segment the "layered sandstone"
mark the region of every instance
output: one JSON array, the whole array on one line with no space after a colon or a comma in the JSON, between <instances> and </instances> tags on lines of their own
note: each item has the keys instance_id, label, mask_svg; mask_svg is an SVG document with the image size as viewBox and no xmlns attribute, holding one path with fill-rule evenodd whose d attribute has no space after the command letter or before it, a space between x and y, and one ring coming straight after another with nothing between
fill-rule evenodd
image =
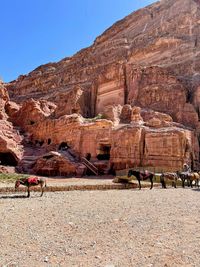
<instances>
[{"instance_id":1,"label":"layered sandstone","mask_svg":"<svg viewBox=\"0 0 200 267\"><path fill-rule=\"evenodd\" d=\"M57 165L51 168L59 174L60 170L67 174L67 169L73 172L77 169L82 157L90 155L93 163L103 157L108 160L108 165L118 169L136 166L155 167L171 170L181 169L183 162L187 162L194 166L199 161L200 109L200 66L199 62L200 42L199 38L200 30L200 2L193 0L164 0L156 3L131 14L115 24L98 37L92 46L82 50L73 56L56 63L50 63L39 67L27 75L22 75L16 80L6 85L12 101L9 101L6 91L0 91L0 117L13 128L13 124L21 128L26 136L25 148L31 144L32 154L35 146L43 152L55 151L59 153L61 144L65 144L67 148L73 150L64 156L54 155L51 160L43 158L41 154L35 164L37 170L48 170L48 164L54 164L54 157ZM76 155L78 160L74 164L70 153Z\"/></svg>"},{"instance_id":2,"label":"layered sandstone","mask_svg":"<svg viewBox=\"0 0 200 267\"><path fill-rule=\"evenodd\" d=\"M107 152L110 156L110 164L116 169L123 169L135 166L140 166L157 168L171 170L181 169L185 161L191 163L191 155L194 161L198 161L198 156L199 150L195 151L196 139L194 133L172 122L172 120L168 115L160 114L160 118L161 124L156 126L148 124L150 119L145 122L146 118L142 118L142 112L137 108L132 108L137 111L137 115L141 124L130 123L117 125L110 121L105 119L89 120L85 119L79 115L69 115L63 116L58 119L54 119L48 118L33 125L29 125L28 130L31 135L32 143L40 141L42 145L58 151L61 144L67 144L67 149L71 149L74 154L78 154L80 158L90 154L91 156L91 161L95 163L100 155L105 155ZM151 119L158 119L160 113L156 112L156 117L151 117ZM49 140L51 140L51 144L48 145ZM166 121L163 119L166 115Z\"/></svg>"},{"instance_id":3,"label":"layered sandstone","mask_svg":"<svg viewBox=\"0 0 200 267\"><path fill-rule=\"evenodd\" d=\"M56 106L51 103L44 100L37 101L32 99L24 102L22 106L13 105L7 97L4 104L4 111L6 119L0 121L1 132L0 139L0 155L5 165L18 165L18 171L48 175L83 175L86 170L82 163L82 159L90 155L90 161L99 168L107 172L111 169L118 170L137 166L141 166L158 170L176 170L181 169L184 162L193 164L199 160L198 142L194 131L188 130L182 125L173 122L172 118L168 115L151 110L141 108L137 106L126 105L122 106L118 105L107 108L104 115L107 119L98 118L90 119L86 119L77 114L65 115L58 118L55 116ZM18 131L9 120L18 125L23 133L23 137ZM6 105L8 110L7 115L5 109ZM21 158L23 160L18 163Z\"/></svg>"},{"instance_id":4,"label":"layered sandstone","mask_svg":"<svg viewBox=\"0 0 200 267\"><path fill-rule=\"evenodd\" d=\"M25 131L28 125L33 125L37 122L43 120L47 117L48 117L54 113L56 109L56 105L52 103L45 100L35 101L37 100L32 99L25 101L21 106L16 107L15 103L9 101L6 105L6 109L7 113L8 114L10 119L15 125L20 126L21 126Z\"/></svg>"},{"instance_id":5,"label":"layered sandstone","mask_svg":"<svg viewBox=\"0 0 200 267\"><path fill-rule=\"evenodd\" d=\"M159 2L135 12L115 24L96 39L92 46L82 50L72 57L64 59L56 63L50 63L39 67L28 75L21 76L15 81L7 85L11 98L19 102L32 98L39 99L44 98L59 105L58 115L70 114L77 111L86 117L93 116L101 111L106 105L133 103L155 109L161 112L168 112L177 121L185 123L193 127L197 124L195 109L184 107L189 100L198 109L195 95L200 81L199 68L199 53L200 43L198 39L200 20L200 5L198 1L190 0L168 0ZM191 112L190 121L184 120ZM139 85L142 79L143 84ZM183 114L179 114L181 109Z\"/></svg>"},{"instance_id":6,"label":"layered sandstone","mask_svg":"<svg viewBox=\"0 0 200 267\"><path fill-rule=\"evenodd\" d=\"M49 176L62 176L77 175L79 171L82 167L84 172L86 170L85 169L84 165L69 160L61 151L59 152L53 152L53 151L38 157L38 158L35 163L33 168L33 172L37 174Z\"/></svg>"},{"instance_id":7,"label":"layered sandstone","mask_svg":"<svg viewBox=\"0 0 200 267\"><path fill-rule=\"evenodd\" d=\"M12 165L17 166L18 162L22 157L23 152L21 144L22 140L22 138L19 133L18 129L17 129L13 126L11 122L8 121L8 115L6 112L5 107L8 102L9 102L9 98L8 93L3 84L3 83L0 82L0 165L5 163L7 162Z\"/></svg>"}]
</instances>

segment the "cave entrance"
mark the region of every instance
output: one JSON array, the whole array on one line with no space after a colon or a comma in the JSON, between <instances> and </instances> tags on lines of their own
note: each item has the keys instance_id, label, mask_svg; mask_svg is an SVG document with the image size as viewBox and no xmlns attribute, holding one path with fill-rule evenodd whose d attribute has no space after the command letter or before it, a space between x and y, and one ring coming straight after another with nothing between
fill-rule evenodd
<instances>
[{"instance_id":1,"label":"cave entrance","mask_svg":"<svg viewBox=\"0 0 200 267\"><path fill-rule=\"evenodd\" d=\"M57 149L62 150L67 150L71 147L66 143L68 142L62 142L59 146L59 148Z\"/></svg>"},{"instance_id":2,"label":"cave entrance","mask_svg":"<svg viewBox=\"0 0 200 267\"><path fill-rule=\"evenodd\" d=\"M97 158L99 160L108 160L110 159L110 155L111 145L109 144L100 144L98 153Z\"/></svg>"},{"instance_id":3,"label":"cave entrance","mask_svg":"<svg viewBox=\"0 0 200 267\"><path fill-rule=\"evenodd\" d=\"M0 153L0 164L6 166L17 166L18 164L17 160L16 159L12 153L8 152L6 153Z\"/></svg>"}]
</instances>

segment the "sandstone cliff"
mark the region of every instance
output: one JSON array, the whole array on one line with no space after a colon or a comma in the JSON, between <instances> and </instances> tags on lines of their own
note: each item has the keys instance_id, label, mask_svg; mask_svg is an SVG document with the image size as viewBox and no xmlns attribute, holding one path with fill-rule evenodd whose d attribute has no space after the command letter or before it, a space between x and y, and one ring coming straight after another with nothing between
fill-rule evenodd
<instances>
[{"instance_id":1,"label":"sandstone cliff","mask_svg":"<svg viewBox=\"0 0 200 267\"><path fill-rule=\"evenodd\" d=\"M156 3L133 13L115 24L97 38L92 46L82 50L72 57L64 59L56 63L50 63L39 67L27 75L21 77L7 85L11 99L20 102L30 98L43 99L59 103L57 114L63 114L63 106L68 115L73 111L78 111L86 117L93 116L102 110L105 105L116 104L126 104L134 101L162 112L166 112L169 103L173 101L180 101L179 110L174 111L169 107L170 114L174 115L175 120L196 126L198 120L194 110L199 110L198 87L200 82L199 67L199 55L200 43L199 39L200 27L200 5L198 1L190 0L164 0ZM137 86L141 79L145 79L142 85ZM191 113L189 122L184 120ZM193 104L195 108L189 107L188 104ZM142 94L144 99L142 103L140 98ZM71 91L75 93L70 95ZM147 100L145 96L147 92Z\"/></svg>"},{"instance_id":2,"label":"sandstone cliff","mask_svg":"<svg viewBox=\"0 0 200 267\"><path fill-rule=\"evenodd\" d=\"M7 112L0 112L2 119L7 120L22 128L28 136L27 142L33 146L41 146L45 152L58 149L61 143L70 144L74 152L82 156L89 153L93 159L104 151L109 151L110 163L117 169L135 165L148 166L160 166L172 170L179 169L185 160L192 164L199 161L199 142L200 126L199 122L200 110L200 39L200 2L196 0L163 0L133 13L116 23L95 40L94 44L88 48L82 50L73 56L56 63L49 63L39 67L27 75L22 75L16 80L5 85L13 102L7 100L3 107ZM100 113L109 120L104 120L92 122L84 119L96 116ZM41 160L38 166L42 166L44 160Z\"/></svg>"},{"instance_id":3,"label":"sandstone cliff","mask_svg":"<svg viewBox=\"0 0 200 267\"><path fill-rule=\"evenodd\" d=\"M3 164L8 163L8 165L15 166L17 165L19 160L22 158L23 150L21 145L22 139L17 128L13 126L11 122L8 121L9 116L6 112L5 107L6 105L9 101L9 97L7 91L4 86L2 82L0 82L0 165Z\"/></svg>"}]
</instances>

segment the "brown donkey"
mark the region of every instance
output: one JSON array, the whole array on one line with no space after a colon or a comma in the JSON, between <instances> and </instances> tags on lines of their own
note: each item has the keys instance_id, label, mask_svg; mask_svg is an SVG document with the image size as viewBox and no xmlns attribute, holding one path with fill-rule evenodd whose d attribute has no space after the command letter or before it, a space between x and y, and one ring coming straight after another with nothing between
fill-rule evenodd
<instances>
[{"instance_id":1,"label":"brown donkey","mask_svg":"<svg viewBox=\"0 0 200 267\"><path fill-rule=\"evenodd\" d=\"M17 190L17 189L20 185L20 184L25 186L27 187L27 191L28 193L27 197L30 197L30 188L31 186L35 186L40 185L41 189L41 196L42 196L44 191L44 187L46 187L46 180L45 178L35 177L30 177L26 178L22 178L16 181L15 184L15 190Z\"/></svg>"}]
</instances>

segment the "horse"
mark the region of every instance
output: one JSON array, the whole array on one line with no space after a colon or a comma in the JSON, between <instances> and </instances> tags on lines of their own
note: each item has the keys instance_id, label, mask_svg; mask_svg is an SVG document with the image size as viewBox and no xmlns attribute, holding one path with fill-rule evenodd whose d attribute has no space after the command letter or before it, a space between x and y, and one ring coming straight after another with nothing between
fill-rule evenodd
<instances>
[{"instance_id":1,"label":"horse","mask_svg":"<svg viewBox=\"0 0 200 267\"><path fill-rule=\"evenodd\" d=\"M149 179L151 183L151 185L150 189L154 188L153 187L153 183L154 173L150 172L146 170L144 171L146 172L142 172L133 170L129 170L128 174L128 178L129 177L133 176L131 175L135 176L138 181L139 185L139 189L141 190L141 180L145 180Z\"/></svg>"},{"instance_id":2,"label":"horse","mask_svg":"<svg viewBox=\"0 0 200 267\"><path fill-rule=\"evenodd\" d=\"M168 180L172 181L172 188L174 185L174 188L176 188L176 184L177 184L178 177L177 173L173 173L167 172L166 173L162 173L160 177L160 182L162 186L162 188L165 188L166 190L166 181Z\"/></svg>"},{"instance_id":3,"label":"horse","mask_svg":"<svg viewBox=\"0 0 200 267\"><path fill-rule=\"evenodd\" d=\"M26 178L22 178L16 181L15 184L15 192L17 189L20 185L20 184L26 186L27 188L28 194L27 196L29 199L30 195L30 188L31 186L35 186L40 185L41 189L41 198L42 196L44 191L44 187L48 186L46 184L46 180L45 178L35 177L30 177Z\"/></svg>"}]
</instances>

